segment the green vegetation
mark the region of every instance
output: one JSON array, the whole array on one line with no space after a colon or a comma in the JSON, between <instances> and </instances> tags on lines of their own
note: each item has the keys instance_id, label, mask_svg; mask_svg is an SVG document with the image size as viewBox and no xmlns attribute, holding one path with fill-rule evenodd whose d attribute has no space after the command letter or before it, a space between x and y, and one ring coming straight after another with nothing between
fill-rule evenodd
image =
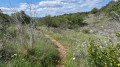
<instances>
[{"instance_id":1,"label":"green vegetation","mask_svg":"<svg viewBox=\"0 0 120 67\"><path fill-rule=\"evenodd\" d=\"M11 17L6 14L3 14L1 10L0 11L0 23L2 26L10 24Z\"/></svg>"},{"instance_id":2,"label":"green vegetation","mask_svg":"<svg viewBox=\"0 0 120 67\"><path fill-rule=\"evenodd\" d=\"M40 25L43 24L49 27L62 28L66 28L73 29L85 26L85 25L89 25L88 24L84 22L84 20L87 16L88 18L88 15L93 14L95 15L106 14L106 16L110 16L115 19L118 19L119 21L120 9L119 10L120 3L119 5L120 0L119 0L116 2L112 1L108 4L100 9L94 8L89 12L84 12L69 14L63 14L65 15L51 17L50 15L47 16L42 18L41 20L40 18L41 22L40 20Z\"/></svg>"},{"instance_id":3,"label":"green vegetation","mask_svg":"<svg viewBox=\"0 0 120 67\"><path fill-rule=\"evenodd\" d=\"M91 11L92 14L94 14L98 12L98 9L97 8L93 8Z\"/></svg>"},{"instance_id":4,"label":"green vegetation","mask_svg":"<svg viewBox=\"0 0 120 67\"><path fill-rule=\"evenodd\" d=\"M116 19L119 20L120 16L120 0L116 2L112 1L108 4L100 9L94 8L91 11L87 12L83 12L70 14L66 14L58 16L53 17L49 15L42 18L37 19L33 19L27 15L24 11L19 11L21 12L14 13L10 16L3 13L1 9L0 10L0 67L55 67L55 65L59 63L60 60L58 54L58 52L54 43L44 36L43 34L39 33L38 29L42 32L47 34L54 38L62 44L66 49L66 57L64 62L60 62L62 64L66 67L120 67L120 33L117 31L120 31L119 29L120 25ZM114 33L115 35L112 34Z\"/></svg>"},{"instance_id":5,"label":"green vegetation","mask_svg":"<svg viewBox=\"0 0 120 67\"><path fill-rule=\"evenodd\" d=\"M44 37L44 35L39 33L35 28L30 28L35 25L32 24L32 22L33 22L30 18L30 17L25 14L24 11L23 11L16 13L12 14L12 16L8 16L8 15L2 13L2 11L0 11L0 21L2 21L1 25L0 26L0 67L9 67L7 66L12 67L53 67L58 63L59 59L58 53L55 46L54 46L53 42L52 42L47 38ZM8 19L10 18L11 20ZM31 24L29 24L30 22Z\"/></svg>"},{"instance_id":6,"label":"green vegetation","mask_svg":"<svg viewBox=\"0 0 120 67\"><path fill-rule=\"evenodd\" d=\"M89 34L90 33L89 30L85 29L83 29L82 32L86 34Z\"/></svg>"},{"instance_id":7,"label":"green vegetation","mask_svg":"<svg viewBox=\"0 0 120 67\"><path fill-rule=\"evenodd\" d=\"M88 47L89 62L89 65L92 67L97 67L95 66L100 67L98 66L103 67L103 66L110 67L119 67L120 65L120 42L117 42L115 45L114 42L112 40L114 39L110 39L108 43L101 42L103 43L100 42L102 41L90 41ZM118 38L119 40L120 33L116 32L115 34Z\"/></svg>"},{"instance_id":8,"label":"green vegetation","mask_svg":"<svg viewBox=\"0 0 120 67\"><path fill-rule=\"evenodd\" d=\"M90 42L88 48L88 52L89 58L88 62L89 60L89 65L92 67L105 67L103 66L108 67L119 67L120 65L120 44L119 42L116 46L112 44L114 43L113 42L112 43L110 39L109 44L103 45L101 45L106 43L99 44L99 40L97 43L93 41Z\"/></svg>"},{"instance_id":9,"label":"green vegetation","mask_svg":"<svg viewBox=\"0 0 120 67\"><path fill-rule=\"evenodd\" d=\"M41 19L41 23L43 23L47 26L49 27L62 28L68 28L72 29L75 28L86 25L86 23L83 23L83 17L79 14L75 14L71 15L67 15L63 16L65 15L61 16L58 16L52 17L49 15Z\"/></svg>"},{"instance_id":10,"label":"green vegetation","mask_svg":"<svg viewBox=\"0 0 120 67\"><path fill-rule=\"evenodd\" d=\"M0 67L5 67L9 66L16 67L54 67L57 63L56 59L57 60L59 60L58 53L53 43L48 39L43 36L45 35L39 34L40 33L35 30L34 31L34 46L32 49L29 41L29 33L25 32L29 29L26 28L26 26L21 26L24 28L23 32L24 30L24 34L22 34L22 36L18 33L19 31L18 32L17 27L12 25L13 26L8 27L7 30L8 30L10 34L9 35L9 37L5 36L8 35L7 33L5 34L4 32L4 37L3 35L2 40L4 41L0 42L1 49L0 50ZM22 40L20 39L21 37L22 39ZM22 37L23 35L23 39ZM22 41L24 42L21 42Z\"/></svg>"},{"instance_id":11,"label":"green vegetation","mask_svg":"<svg viewBox=\"0 0 120 67\"><path fill-rule=\"evenodd\" d=\"M49 14L48 16L45 16L42 21L47 27L51 26L52 21L51 23L52 19L52 18Z\"/></svg>"},{"instance_id":12,"label":"green vegetation","mask_svg":"<svg viewBox=\"0 0 120 67\"><path fill-rule=\"evenodd\" d=\"M104 12L109 15L113 17L115 18L113 19L119 19L120 11L119 7L120 9L120 0L116 1L118 2L112 1L102 8L99 10L102 12Z\"/></svg>"},{"instance_id":13,"label":"green vegetation","mask_svg":"<svg viewBox=\"0 0 120 67\"><path fill-rule=\"evenodd\" d=\"M12 17L14 21L14 22L18 22L22 24L29 24L31 20L31 19L27 14L26 15L24 11L19 11L21 12L14 13L13 12Z\"/></svg>"},{"instance_id":14,"label":"green vegetation","mask_svg":"<svg viewBox=\"0 0 120 67\"><path fill-rule=\"evenodd\" d=\"M85 34L80 31L66 29L66 30L59 29L57 28L58 29L51 28L47 29L46 27L40 27L41 31L42 31L48 34L57 40L63 45L64 45L66 49L68 49L66 58L65 62L62 63L66 66L64 67L71 67L75 66L76 67L81 67L79 66L84 67L89 67L88 63L90 62L88 60L89 56L88 58L87 46L87 42L89 42L89 40L98 40L100 39L104 41L108 41L108 39L110 38L99 35L91 34Z\"/></svg>"}]
</instances>

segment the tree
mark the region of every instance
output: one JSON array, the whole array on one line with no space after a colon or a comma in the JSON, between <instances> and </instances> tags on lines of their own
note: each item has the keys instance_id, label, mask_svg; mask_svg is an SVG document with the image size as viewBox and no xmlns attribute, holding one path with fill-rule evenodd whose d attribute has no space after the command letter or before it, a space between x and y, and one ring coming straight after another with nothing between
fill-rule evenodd
<instances>
[{"instance_id":1,"label":"tree","mask_svg":"<svg viewBox=\"0 0 120 67\"><path fill-rule=\"evenodd\" d=\"M49 27L51 26L52 17L49 15L47 17L46 15L43 19L43 23Z\"/></svg>"},{"instance_id":2,"label":"tree","mask_svg":"<svg viewBox=\"0 0 120 67\"><path fill-rule=\"evenodd\" d=\"M91 11L92 14L94 14L98 12L98 9L97 8L93 8Z\"/></svg>"},{"instance_id":3,"label":"tree","mask_svg":"<svg viewBox=\"0 0 120 67\"><path fill-rule=\"evenodd\" d=\"M3 12L0 8L0 13L2 13Z\"/></svg>"},{"instance_id":4,"label":"tree","mask_svg":"<svg viewBox=\"0 0 120 67\"><path fill-rule=\"evenodd\" d=\"M19 11L21 12L13 13L12 16L15 20L16 21L18 21L23 24L29 24L31 19L27 14L26 15L24 11Z\"/></svg>"},{"instance_id":5,"label":"tree","mask_svg":"<svg viewBox=\"0 0 120 67\"><path fill-rule=\"evenodd\" d=\"M12 21L9 15L5 14L0 12L0 26L1 24L4 25L9 24L10 21Z\"/></svg>"},{"instance_id":6,"label":"tree","mask_svg":"<svg viewBox=\"0 0 120 67\"><path fill-rule=\"evenodd\" d=\"M56 27L63 28L67 27L67 20L65 18L61 17L54 17L52 20L51 25L52 27Z\"/></svg>"},{"instance_id":7,"label":"tree","mask_svg":"<svg viewBox=\"0 0 120 67\"><path fill-rule=\"evenodd\" d=\"M83 20L82 16L78 15L73 15L71 16L72 26L73 24L76 25L74 24L81 26L82 26L83 22Z\"/></svg>"}]
</instances>

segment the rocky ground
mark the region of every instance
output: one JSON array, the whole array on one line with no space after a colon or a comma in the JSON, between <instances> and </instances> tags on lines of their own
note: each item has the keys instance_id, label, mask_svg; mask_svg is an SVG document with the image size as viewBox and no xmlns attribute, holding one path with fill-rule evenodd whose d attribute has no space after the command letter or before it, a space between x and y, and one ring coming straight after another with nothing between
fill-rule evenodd
<instances>
[{"instance_id":1,"label":"rocky ground","mask_svg":"<svg viewBox=\"0 0 120 67\"><path fill-rule=\"evenodd\" d=\"M95 33L104 35L109 36L115 37L116 36L112 33L119 32L120 32L120 21L118 21L110 17L104 15L104 14L97 15L89 14L91 15L87 15L89 16L85 18L84 22L88 24L88 25L81 28L81 30L86 29L90 30L91 33Z\"/></svg>"}]
</instances>

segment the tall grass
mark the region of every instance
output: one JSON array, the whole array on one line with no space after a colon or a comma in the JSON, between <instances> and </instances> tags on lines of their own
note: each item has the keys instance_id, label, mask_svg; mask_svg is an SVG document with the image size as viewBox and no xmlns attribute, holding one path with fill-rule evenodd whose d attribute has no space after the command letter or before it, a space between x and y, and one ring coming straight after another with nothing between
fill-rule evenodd
<instances>
[{"instance_id":1,"label":"tall grass","mask_svg":"<svg viewBox=\"0 0 120 67\"><path fill-rule=\"evenodd\" d=\"M54 67L57 63L56 59L57 60L59 60L58 52L57 51L53 43L48 39L43 36L45 35L40 34L37 30L33 30L34 32L34 47L31 46L30 43L29 31L29 27L22 25L24 26L20 26L24 28L22 35L18 33L20 32L19 31L16 26L17 25L12 25L6 29L7 33L4 33L4 37L3 35L2 40L0 43L2 44L1 46L2 48L0 50L0 67ZM8 35L9 33L9 37Z\"/></svg>"},{"instance_id":2,"label":"tall grass","mask_svg":"<svg viewBox=\"0 0 120 67\"><path fill-rule=\"evenodd\" d=\"M32 8L32 0L31 1L27 1L28 4L27 5L29 9L30 17L28 16L22 11L20 12L16 10L16 8L11 9L14 13L11 17L10 24L6 24L6 26L2 25L0 25L0 67L54 67L59 59L58 53L55 46L54 45L49 39L44 37L45 36L41 34L36 30L38 21L34 19L34 21L31 17L34 16L38 17L37 16L37 12L33 12L32 10L37 8ZM11 7L11 4L10 5Z\"/></svg>"}]
</instances>

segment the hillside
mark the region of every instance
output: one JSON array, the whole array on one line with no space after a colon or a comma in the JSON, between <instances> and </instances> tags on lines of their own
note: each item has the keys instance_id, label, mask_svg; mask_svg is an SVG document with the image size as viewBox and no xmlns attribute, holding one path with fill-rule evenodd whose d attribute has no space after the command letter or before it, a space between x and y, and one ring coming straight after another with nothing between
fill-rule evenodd
<instances>
[{"instance_id":1,"label":"hillside","mask_svg":"<svg viewBox=\"0 0 120 67\"><path fill-rule=\"evenodd\" d=\"M120 31L119 29L120 27L120 22L119 24L120 20L120 8L119 10L120 6L120 0L116 2L112 1L105 6L101 8L98 12L98 14L90 14L86 17L85 18L84 22L85 22L89 25L83 28L91 30L92 33L95 33L96 31L96 33L105 35L110 36L114 36L113 33L118 32Z\"/></svg>"},{"instance_id":2,"label":"hillside","mask_svg":"<svg viewBox=\"0 0 120 67\"><path fill-rule=\"evenodd\" d=\"M87 24L87 23L83 21L86 20L86 17L90 17L91 14L95 15L95 18L96 16L98 21L99 21L101 17L104 18L105 17L109 17L105 19L108 20L106 19L111 20L109 19L110 17L112 21L113 20L120 21L119 17L120 18L119 14L120 16L120 8L119 10L120 6L119 2L120 3L119 1L114 2L116 1L111 1L111 2L107 4L107 5L102 7L101 9L93 8L91 11L87 12L74 13L70 14L66 14L58 16L51 17L50 15L45 17L41 19L43 21L39 21L42 23L48 26L55 27L63 28L67 28L71 29L83 26L86 26ZM48 22L44 20L50 20ZM100 16L101 14L102 16ZM92 22L91 20L90 22Z\"/></svg>"},{"instance_id":3,"label":"hillside","mask_svg":"<svg viewBox=\"0 0 120 67\"><path fill-rule=\"evenodd\" d=\"M120 30L119 31L120 23L119 23L120 22L120 9L119 8L120 8L120 0L117 1L115 2L115 1L112 1L108 3L106 6L104 6L101 9L94 8L90 12L80 12L80 13L64 14L65 15L55 16L55 17L47 16L42 19L41 19L41 23L43 23L44 24L45 23L45 25L49 26L49 27L55 27L56 28L58 27L58 28L63 28L64 29L64 28L74 29L74 28L80 28L81 31L82 29L87 29L90 30L92 33L98 33L98 34L108 35L108 36L115 36L113 35L114 32L119 32ZM50 20L48 22L44 20ZM48 25L47 23L49 23ZM44 22L47 22L47 23Z\"/></svg>"},{"instance_id":4,"label":"hillside","mask_svg":"<svg viewBox=\"0 0 120 67\"><path fill-rule=\"evenodd\" d=\"M35 17L31 17L24 12L26 11L21 11L12 13L10 16L6 14L3 13L1 9L0 10L0 67L120 67L120 0L116 1L112 1L107 4L107 5L102 7L101 9L95 8L88 12L82 12L67 14L57 16L53 16L53 17L49 15L41 18Z\"/></svg>"},{"instance_id":5,"label":"hillside","mask_svg":"<svg viewBox=\"0 0 120 67\"><path fill-rule=\"evenodd\" d=\"M66 67L104 67L102 66L111 67L118 67L120 66L119 63L120 62L119 57L120 51L118 46L120 45L119 43L120 31L120 19L119 21L120 15L120 8L119 10L120 4L120 0L116 2L112 1L105 6L100 9L97 9L95 8L89 12L85 12L68 14L63 15L59 16L51 17L49 15L49 18L44 17L52 22L53 25L54 23L52 21L53 19L56 23L55 24L56 25L55 27L50 24L46 27L40 27L41 30L46 33L50 35L61 43L68 49L65 62L63 63L65 66ZM77 23L83 23L79 25L80 24L75 23L75 22L79 21L80 18L83 21ZM79 19L73 19L76 21L72 21L73 17L79 17ZM57 24L57 22L58 22L60 23ZM44 19L45 18L41 19L44 20ZM58 20L55 20L56 19ZM63 24L60 24L61 23ZM117 61L114 61L115 60Z\"/></svg>"}]
</instances>

